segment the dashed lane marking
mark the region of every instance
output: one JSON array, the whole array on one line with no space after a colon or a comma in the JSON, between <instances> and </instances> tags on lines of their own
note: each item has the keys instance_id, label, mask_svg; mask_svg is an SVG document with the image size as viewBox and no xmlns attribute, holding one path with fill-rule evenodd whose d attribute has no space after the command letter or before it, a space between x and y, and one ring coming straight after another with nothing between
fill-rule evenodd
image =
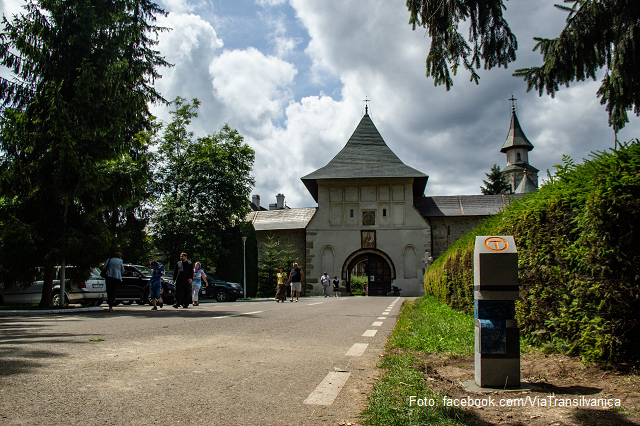
<instances>
[{"instance_id":1,"label":"dashed lane marking","mask_svg":"<svg viewBox=\"0 0 640 426\"><path fill-rule=\"evenodd\" d=\"M347 372L329 372L327 375L311 394L304 400L303 404L314 405L324 405L326 406L331 405L349 378L351 373Z\"/></svg>"},{"instance_id":2,"label":"dashed lane marking","mask_svg":"<svg viewBox=\"0 0 640 426\"><path fill-rule=\"evenodd\" d=\"M366 330L364 334L361 336L366 337L374 337L376 334L378 330Z\"/></svg>"},{"instance_id":3,"label":"dashed lane marking","mask_svg":"<svg viewBox=\"0 0 640 426\"><path fill-rule=\"evenodd\" d=\"M381 321L376 321L372 323L373 328L374 327L377 327L382 326L383 322Z\"/></svg>"},{"instance_id":4,"label":"dashed lane marking","mask_svg":"<svg viewBox=\"0 0 640 426\"><path fill-rule=\"evenodd\" d=\"M367 349L368 345L367 343L355 343L347 352L345 355L348 356L362 356L366 349Z\"/></svg>"}]
</instances>

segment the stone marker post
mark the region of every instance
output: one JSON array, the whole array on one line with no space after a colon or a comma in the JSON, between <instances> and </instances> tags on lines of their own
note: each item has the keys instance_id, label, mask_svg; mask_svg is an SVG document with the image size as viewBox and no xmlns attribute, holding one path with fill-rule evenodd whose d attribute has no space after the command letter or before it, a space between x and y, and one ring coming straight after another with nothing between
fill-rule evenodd
<instances>
[{"instance_id":1,"label":"stone marker post","mask_svg":"<svg viewBox=\"0 0 640 426\"><path fill-rule=\"evenodd\" d=\"M515 300L519 298L518 272L518 256L513 236L477 236L475 241L474 260L474 306L475 328L475 384L481 387L493 388L520 387L520 378L519 330L515 318Z\"/></svg>"}]
</instances>

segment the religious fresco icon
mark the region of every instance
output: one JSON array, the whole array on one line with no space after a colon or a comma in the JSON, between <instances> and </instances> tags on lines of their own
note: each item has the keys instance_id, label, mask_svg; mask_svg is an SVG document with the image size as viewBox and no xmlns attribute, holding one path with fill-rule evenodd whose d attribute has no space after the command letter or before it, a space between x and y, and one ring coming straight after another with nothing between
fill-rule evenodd
<instances>
[{"instance_id":1,"label":"religious fresco icon","mask_svg":"<svg viewBox=\"0 0 640 426\"><path fill-rule=\"evenodd\" d=\"M376 236L375 231L363 231L365 230L361 231L361 247L364 248L375 248L376 246Z\"/></svg>"}]
</instances>

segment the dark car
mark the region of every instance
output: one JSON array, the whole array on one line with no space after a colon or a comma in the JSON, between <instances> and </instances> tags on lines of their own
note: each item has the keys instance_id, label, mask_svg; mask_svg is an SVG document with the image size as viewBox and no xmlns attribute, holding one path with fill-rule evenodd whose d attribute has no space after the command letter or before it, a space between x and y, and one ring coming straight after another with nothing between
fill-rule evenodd
<instances>
[{"instance_id":1,"label":"dark car","mask_svg":"<svg viewBox=\"0 0 640 426\"><path fill-rule=\"evenodd\" d=\"M200 298L212 298L220 302L233 302L243 297L243 288L241 284L221 280L208 276L206 279L208 284L205 288L204 284L203 285L200 291Z\"/></svg>"},{"instance_id":2,"label":"dark car","mask_svg":"<svg viewBox=\"0 0 640 426\"><path fill-rule=\"evenodd\" d=\"M202 298L214 299L220 302L235 302L238 298L242 298L244 296L243 292L243 288L241 284L226 281L217 279L213 274L207 274L206 280L208 284L205 288L204 281L200 291L199 297ZM173 271L169 270L166 274L167 278L171 280L173 279Z\"/></svg>"},{"instance_id":3,"label":"dark car","mask_svg":"<svg viewBox=\"0 0 640 426\"><path fill-rule=\"evenodd\" d=\"M117 294L116 301L128 304L135 302L142 305L147 303L152 304L152 301L149 300L149 283L152 273L150 268L140 265L124 265L125 270L122 276L122 282ZM175 286L166 279L162 278L162 299L165 304L173 304L175 299Z\"/></svg>"}]
</instances>

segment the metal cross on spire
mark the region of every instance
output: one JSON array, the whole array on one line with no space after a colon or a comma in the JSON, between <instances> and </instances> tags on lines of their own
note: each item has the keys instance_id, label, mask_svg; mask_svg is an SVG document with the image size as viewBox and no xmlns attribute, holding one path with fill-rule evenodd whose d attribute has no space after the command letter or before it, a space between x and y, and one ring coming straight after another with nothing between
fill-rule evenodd
<instances>
[{"instance_id":1,"label":"metal cross on spire","mask_svg":"<svg viewBox=\"0 0 640 426\"><path fill-rule=\"evenodd\" d=\"M365 100L362 101L365 102L365 114L368 114L368 102L372 101L366 96L365 95Z\"/></svg>"},{"instance_id":2,"label":"metal cross on spire","mask_svg":"<svg viewBox=\"0 0 640 426\"><path fill-rule=\"evenodd\" d=\"M518 99L514 98L513 94L512 92L510 100L508 101L511 101L512 105L512 112L515 112L515 101Z\"/></svg>"}]
</instances>

